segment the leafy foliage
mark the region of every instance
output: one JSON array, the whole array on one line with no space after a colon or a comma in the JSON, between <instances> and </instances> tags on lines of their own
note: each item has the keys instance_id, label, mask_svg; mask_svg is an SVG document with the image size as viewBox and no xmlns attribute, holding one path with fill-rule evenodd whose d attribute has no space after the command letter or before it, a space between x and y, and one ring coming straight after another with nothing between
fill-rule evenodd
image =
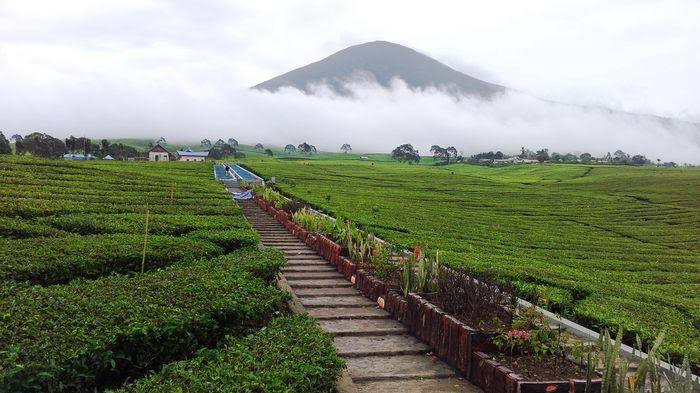
<instances>
[{"instance_id":1,"label":"leafy foliage","mask_svg":"<svg viewBox=\"0 0 700 393\"><path fill-rule=\"evenodd\" d=\"M116 385L129 376L139 376L165 362L191 355L201 346L211 345L226 334L240 334L263 323L277 310L285 294L270 284L270 273L276 273L285 261L279 252L248 249L216 259L176 265L169 268L134 276L113 276L93 281L79 281L66 285L47 287L31 287L16 289L12 296L0 297L0 348L0 384L12 391L71 391ZM254 273L261 270L266 271L265 278L257 278Z\"/></svg>"},{"instance_id":2,"label":"leafy foliage","mask_svg":"<svg viewBox=\"0 0 700 393\"><path fill-rule=\"evenodd\" d=\"M391 153L391 157L395 160L400 162L417 163L420 161L420 156L418 150L413 148L412 144L403 144L394 149Z\"/></svg>"},{"instance_id":3,"label":"leafy foliage","mask_svg":"<svg viewBox=\"0 0 700 393\"><path fill-rule=\"evenodd\" d=\"M700 225L700 171L696 169L563 164L523 165L495 168L468 165L432 166L407 166L372 158L370 163L338 156L301 162L253 159L245 163L262 175L294 180L294 184L280 181L277 186L287 195L305 200L337 217L352 217L357 226L403 248L411 248L417 244L441 251L441 264L456 270L468 268L478 275L490 269L497 279L511 279L519 295L593 328L616 328L621 323L629 333L625 338L629 343L637 333L645 343L652 343L662 327L669 333L661 348L679 362L687 351L692 365L700 364L700 301L697 284L700 243L696 228Z\"/></svg>"},{"instance_id":4,"label":"leafy foliage","mask_svg":"<svg viewBox=\"0 0 700 393\"><path fill-rule=\"evenodd\" d=\"M219 349L202 351L193 359L169 364L161 371L126 387L121 391L134 393L183 391L196 392L331 392L345 362L332 350L332 335L322 332L313 319L304 315L276 318L265 329L240 339L228 337Z\"/></svg>"}]
</instances>

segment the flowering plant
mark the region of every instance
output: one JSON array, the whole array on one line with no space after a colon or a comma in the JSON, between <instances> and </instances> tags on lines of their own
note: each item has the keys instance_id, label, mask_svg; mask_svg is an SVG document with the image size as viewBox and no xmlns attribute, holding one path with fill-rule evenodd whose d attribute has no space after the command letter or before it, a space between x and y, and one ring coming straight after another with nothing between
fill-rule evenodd
<instances>
[{"instance_id":1,"label":"flowering plant","mask_svg":"<svg viewBox=\"0 0 700 393\"><path fill-rule=\"evenodd\" d=\"M556 354L560 349L560 335L558 331L551 328L546 324L543 316L533 308L521 309L519 314L512 323L511 329L503 333L494 339L495 344L499 349L503 351L507 350L512 357L515 354L530 355L537 359L541 359L545 356Z\"/></svg>"}]
</instances>

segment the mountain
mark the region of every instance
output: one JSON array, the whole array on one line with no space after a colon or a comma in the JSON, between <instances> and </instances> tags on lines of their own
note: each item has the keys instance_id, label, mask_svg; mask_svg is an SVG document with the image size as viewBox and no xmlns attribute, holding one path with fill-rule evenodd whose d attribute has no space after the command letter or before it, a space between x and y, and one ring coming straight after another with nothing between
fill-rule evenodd
<instances>
[{"instance_id":1,"label":"mountain","mask_svg":"<svg viewBox=\"0 0 700 393\"><path fill-rule=\"evenodd\" d=\"M376 41L348 47L319 61L296 69L256 85L253 89L276 91L283 87L293 87L311 94L311 85L324 84L339 94L350 95L349 91L344 88L344 84L359 77L375 82L385 87L389 87L393 78L399 77L412 89L424 89L433 87L445 90L455 95L478 96L482 98L489 98L506 91L505 87L480 80L455 70L440 62L416 51L398 44L384 41Z\"/></svg>"}]
</instances>

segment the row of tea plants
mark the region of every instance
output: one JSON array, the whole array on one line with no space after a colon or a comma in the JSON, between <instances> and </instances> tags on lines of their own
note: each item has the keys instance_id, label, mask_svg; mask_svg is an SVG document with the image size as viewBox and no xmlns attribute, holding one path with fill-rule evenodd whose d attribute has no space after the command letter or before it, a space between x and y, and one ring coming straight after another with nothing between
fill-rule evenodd
<instances>
[{"instance_id":1,"label":"row of tea plants","mask_svg":"<svg viewBox=\"0 0 700 393\"><path fill-rule=\"evenodd\" d=\"M477 354L468 373L476 384L488 391L501 391L492 384L498 365L504 381L509 378L524 385L529 381L543 381L550 386L575 386L584 388L588 391L622 392L661 391L691 393L693 381L678 376L668 379L659 367L658 343L649 350L649 356L629 379L625 370L620 371L622 378L609 372L610 362L620 365L619 345L622 341L623 327L619 328L617 348L612 347L606 330L597 344L584 347L581 341L563 333L559 328L552 328L543 315L533 307L518 309L516 292L508 281L496 277L488 272L476 272L465 269L457 270L441 265L439 252L426 253L418 246L410 253L400 251L359 229L348 220L335 220L306 207L291 212L291 220L308 231L330 237L345 249L357 266L358 272L366 272L383 280L386 291L400 291L404 299L410 299L418 296L472 328L485 333L487 338L469 349ZM267 187L260 195L270 204L281 209L292 204L278 192ZM486 362L492 365L490 378L473 369L481 369ZM411 330L419 336L423 334L434 340L440 333ZM686 358L681 372L690 373L690 368ZM408 325L417 323L404 316L408 320ZM422 320L433 318L427 314ZM445 337L440 339L447 343L449 338ZM618 354L611 360L613 351Z\"/></svg>"},{"instance_id":2,"label":"row of tea plants","mask_svg":"<svg viewBox=\"0 0 700 393\"><path fill-rule=\"evenodd\" d=\"M89 392L123 388L127 391L171 391L206 392L225 389L236 391L327 391L331 390L344 365L332 347L332 338L309 319L287 316L286 302L289 295L276 287L276 279L285 261L281 252L257 249L259 235L251 228L225 189L211 178L211 163L76 162L0 156L0 392ZM284 363L272 361L281 353L290 355Z\"/></svg>"},{"instance_id":3,"label":"row of tea plants","mask_svg":"<svg viewBox=\"0 0 700 393\"><path fill-rule=\"evenodd\" d=\"M244 164L263 177L275 176L277 190L337 217L351 217L355 225L407 250L417 244L440 250L443 264L458 269L469 268L481 272L491 268L494 275L509 279L520 297L595 330L625 328L625 342L630 346L638 335L650 346L663 327L668 333L659 353L670 354L678 364L688 352L691 363L700 372L700 289L697 285L700 259L700 237L697 230L700 222L700 169L637 168L578 165L520 165L498 168L489 168L469 165L431 166L410 166L381 161L375 155L365 162L349 155L293 161L258 157L244 160Z\"/></svg>"}]
</instances>

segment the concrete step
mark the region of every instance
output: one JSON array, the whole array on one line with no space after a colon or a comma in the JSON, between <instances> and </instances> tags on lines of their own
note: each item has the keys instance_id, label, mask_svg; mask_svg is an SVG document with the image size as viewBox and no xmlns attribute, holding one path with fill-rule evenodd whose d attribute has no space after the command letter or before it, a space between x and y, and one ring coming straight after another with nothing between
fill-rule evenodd
<instances>
[{"instance_id":1,"label":"concrete step","mask_svg":"<svg viewBox=\"0 0 700 393\"><path fill-rule=\"evenodd\" d=\"M455 372L449 366L430 355L398 355L396 356L369 356L350 358L346 360L347 364L347 368L353 381L405 379L447 378L455 376Z\"/></svg>"},{"instance_id":2,"label":"concrete step","mask_svg":"<svg viewBox=\"0 0 700 393\"><path fill-rule=\"evenodd\" d=\"M333 334L337 337L344 336L353 336L357 337L364 336L380 336L396 334L406 334L407 330L405 326L398 322L392 319L387 318L385 319L352 319L330 320L320 321L321 326L324 330Z\"/></svg>"},{"instance_id":3,"label":"concrete step","mask_svg":"<svg viewBox=\"0 0 700 393\"><path fill-rule=\"evenodd\" d=\"M344 279L344 276L336 271L328 271L324 272L285 272L284 275L288 280L303 279L322 279L331 278Z\"/></svg>"},{"instance_id":4,"label":"concrete step","mask_svg":"<svg viewBox=\"0 0 700 393\"><path fill-rule=\"evenodd\" d=\"M304 289L298 289L294 291L297 296L301 298L303 297L318 296L323 296L340 297L356 295L358 294L357 290L353 288L306 288Z\"/></svg>"},{"instance_id":5,"label":"concrete step","mask_svg":"<svg viewBox=\"0 0 700 393\"><path fill-rule=\"evenodd\" d=\"M285 258L289 261L321 261L325 263L330 265L330 263L321 257L316 255L307 254L303 254L301 255L285 255Z\"/></svg>"},{"instance_id":6,"label":"concrete step","mask_svg":"<svg viewBox=\"0 0 700 393\"><path fill-rule=\"evenodd\" d=\"M288 259L287 262L287 266L331 266L328 262L320 258L318 259L310 259L306 258L308 259Z\"/></svg>"},{"instance_id":7,"label":"concrete step","mask_svg":"<svg viewBox=\"0 0 700 393\"><path fill-rule=\"evenodd\" d=\"M437 379L423 379L407 380L403 379L379 381L359 381L355 384L357 393L371 393L390 392L413 393L426 393L430 392L453 393L479 393L481 390L462 379L454 378L441 378Z\"/></svg>"},{"instance_id":8,"label":"concrete step","mask_svg":"<svg viewBox=\"0 0 700 393\"><path fill-rule=\"evenodd\" d=\"M377 304L358 294L353 295L348 295L343 297L335 296L300 297L300 301L304 306L315 307L350 307L348 306L357 307L377 307Z\"/></svg>"},{"instance_id":9,"label":"concrete step","mask_svg":"<svg viewBox=\"0 0 700 393\"><path fill-rule=\"evenodd\" d=\"M311 280L287 280L289 285L294 289L297 288L313 288L336 287L351 287L352 285L350 282L344 279L313 279Z\"/></svg>"},{"instance_id":10,"label":"concrete step","mask_svg":"<svg viewBox=\"0 0 700 393\"><path fill-rule=\"evenodd\" d=\"M346 319L352 319L363 318L367 319L388 318L389 314L382 309L369 307L345 307L331 308L305 307L308 315L319 320Z\"/></svg>"},{"instance_id":11,"label":"concrete step","mask_svg":"<svg viewBox=\"0 0 700 393\"><path fill-rule=\"evenodd\" d=\"M388 314L373 302L365 298L326 261L251 201L238 201L249 222L259 233L263 247L282 249L289 263L283 269L284 277L310 316L317 319L325 330L334 334L334 344L339 354L347 359L350 377L354 380L358 392L372 393L389 392L479 392L477 388L457 378L453 370L443 362L427 355L429 347L407 333L406 327L390 318Z\"/></svg>"},{"instance_id":12,"label":"concrete step","mask_svg":"<svg viewBox=\"0 0 700 393\"><path fill-rule=\"evenodd\" d=\"M411 355L424 354L429 351L429 347L410 335L385 335L383 336L342 336L334 338L334 345L339 355L345 357L373 356L382 355Z\"/></svg>"},{"instance_id":13,"label":"concrete step","mask_svg":"<svg viewBox=\"0 0 700 393\"><path fill-rule=\"evenodd\" d=\"M311 272L337 272L336 268L330 265L327 265L299 266L290 265L282 267L282 271L285 273Z\"/></svg>"}]
</instances>

